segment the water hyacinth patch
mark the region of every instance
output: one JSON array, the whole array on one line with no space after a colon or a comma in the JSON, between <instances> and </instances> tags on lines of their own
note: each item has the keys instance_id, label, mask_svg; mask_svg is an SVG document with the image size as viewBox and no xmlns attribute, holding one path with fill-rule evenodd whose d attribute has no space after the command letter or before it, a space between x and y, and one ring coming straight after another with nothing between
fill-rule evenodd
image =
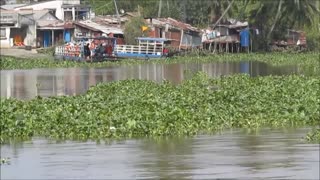
<instances>
[{"instance_id":1,"label":"water hyacinth patch","mask_svg":"<svg viewBox=\"0 0 320 180\"><path fill-rule=\"evenodd\" d=\"M82 95L45 98L40 97L27 101L12 99L1 99L1 119L0 126L2 143L13 138L26 138L36 136L41 136L60 139L97 139L127 137L137 137L146 136L150 137L165 136L185 136L213 132L228 128L257 128L269 126L274 127L286 127L313 126L317 125L320 119L319 108L320 98L318 89L320 84L320 78L313 76L300 76L296 75L284 76L250 77L246 75L239 75L217 78L209 78L205 73L198 73L192 78L178 85L174 85L166 81L160 84L144 80L125 80L116 82L100 84L89 89L87 93Z\"/></svg>"},{"instance_id":2,"label":"water hyacinth patch","mask_svg":"<svg viewBox=\"0 0 320 180\"><path fill-rule=\"evenodd\" d=\"M6 157L8 158L1 158L0 165L10 165L10 158Z\"/></svg>"},{"instance_id":3,"label":"water hyacinth patch","mask_svg":"<svg viewBox=\"0 0 320 180\"><path fill-rule=\"evenodd\" d=\"M320 129L315 129L317 130L313 130L308 133L305 138L306 140L312 143L316 143L320 144Z\"/></svg>"}]
</instances>

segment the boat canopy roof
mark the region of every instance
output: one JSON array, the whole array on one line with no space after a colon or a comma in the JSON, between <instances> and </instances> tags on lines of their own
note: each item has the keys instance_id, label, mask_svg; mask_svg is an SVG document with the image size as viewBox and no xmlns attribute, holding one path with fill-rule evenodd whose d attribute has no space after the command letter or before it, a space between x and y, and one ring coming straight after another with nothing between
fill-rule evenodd
<instances>
[{"instance_id":1,"label":"boat canopy roof","mask_svg":"<svg viewBox=\"0 0 320 180\"><path fill-rule=\"evenodd\" d=\"M104 36L101 36L97 37L85 37L75 38L75 40L90 40L88 39L95 40L113 40L117 38L113 37L108 37Z\"/></svg>"},{"instance_id":2,"label":"boat canopy roof","mask_svg":"<svg viewBox=\"0 0 320 180\"><path fill-rule=\"evenodd\" d=\"M145 37L140 37L136 38L137 40L148 41L156 41L161 42L164 41L162 42L167 41L171 41L169 39L163 38L159 38Z\"/></svg>"}]
</instances>

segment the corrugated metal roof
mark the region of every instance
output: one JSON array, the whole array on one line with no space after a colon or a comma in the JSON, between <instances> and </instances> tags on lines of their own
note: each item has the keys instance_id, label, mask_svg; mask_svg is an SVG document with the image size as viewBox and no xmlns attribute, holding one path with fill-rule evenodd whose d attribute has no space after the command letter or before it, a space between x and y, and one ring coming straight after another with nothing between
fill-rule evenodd
<instances>
[{"instance_id":1,"label":"corrugated metal roof","mask_svg":"<svg viewBox=\"0 0 320 180\"><path fill-rule=\"evenodd\" d=\"M33 19L35 20L39 20L48 13L49 13L49 10L18 10L20 11L16 11L21 15L28 15L32 14L33 15Z\"/></svg>"},{"instance_id":2,"label":"corrugated metal roof","mask_svg":"<svg viewBox=\"0 0 320 180\"><path fill-rule=\"evenodd\" d=\"M12 14L13 13L17 14L15 13L17 13L21 15L26 15L35 14L35 18L39 19L40 18L47 14L48 12L49 14L49 10L37 10L27 9L29 10L24 9L26 10L1 10L1 14L8 13Z\"/></svg>"},{"instance_id":3,"label":"corrugated metal roof","mask_svg":"<svg viewBox=\"0 0 320 180\"><path fill-rule=\"evenodd\" d=\"M75 24L92 30L95 31L101 31L101 32L109 34L109 33L118 34L123 34L123 30L119 28L106 25L99 24L94 22L90 20L85 20L87 21L83 21L75 22Z\"/></svg>"},{"instance_id":4,"label":"corrugated metal roof","mask_svg":"<svg viewBox=\"0 0 320 180\"><path fill-rule=\"evenodd\" d=\"M137 37L139 38L135 38L139 40L154 41L161 41L159 42L165 41L169 41L169 39L163 38L159 38L145 37Z\"/></svg>"},{"instance_id":5,"label":"corrugated metal roof","mask_svg":"<svg viewBox=\"0 0 320 180\"><path fill-rule=\"evenodd\" d=\"M221 27L225 27L230 29L243 28L248 26L248 24L236 24L226 25L220 24L222 25L218 25L214 28Z\"/></svg>"},{"instance_id":6,"label":"corrugated metal roof","mask_svg":"<svg viewBox=\"0 0 320 180\"><path fill-rule=\"evenodd\" d=\"M215 26L215 28L218 27L225 27L230 29L243 28L248 26L249 25L247 21L243 22L239 21L235 19L228 19L227 21L229 22L224 24L219 24Z\"/></svg>"},{"instance_id":7,"label":"corrugated metal roof","mask_svg":"<svg viewBox=\"0 0 320 180\"><path fill-rule=\"evenodd\" d=\"M55 0L46 0L44 1L45 0L38 2L34 2L22 5L22 6L17 7L15 8L24 7L33 6L34 5L41 4L53 1L57 1Z\"/></svg>"},{"instance_id":8,"label":"corrugated metal roof","mask_svg":"<svg viewBox=\"0 0 320 180\"><path fill-rule=\"evenodd\" d=\"M64 4L60 7L65 8L70 8L74 7L83 8L91 8L91 6L90 5L80 4Z\"/></svg>"},{"instance_id":9,"label":"corrugated metal roof","mask_svg":"<svg viewBox=\"0 0 320 180\"><path fill-rule=\"evenodd\" d=\"M0 6L2 9L10 10L14 10L16 8L21 7L27 5L25 4L6 4L8 5L4 5Z\"/></svg>"},{"instance_id":10,"label":"corrugated metal roof","mask_svg":"<svg viewBox=\"0 0 320 180\"><path fill-rule=\"evenodd\" d=\"M94 18L93 19L94 22L101 23L111 24L115 24L119 23L119 20L117 16L114 16L109 15L105 16L97 16ZM126 17L120 17L120 20L122 23L128 21L128 18Z\"/></svg>"},{"instance_id":11,"label":"corrugated metal roof","mask_svg":"<svg viewBox=\"0 0 320 180\"><path fill-rule=\"evenodd\" d=\"M1 12L1 16L5 16L12 15L18 16L16 15L18 14L22 16L28 16L29 21L30 20L37 21L41 21L40 19L50 12L47 10L17 10L19 11L13 10L2 10ZM48 23L50 23L54 21L59 20L53 15L51 16L55 18L51 20L41 20L44 21L48 21ZM42 21L41 23L43 23Z\"/></svg>"},{"instance_id":12,"label":"corrugated metal roof","mask_svg":"<svg viewBox=\"0 0 320 180\"><path fill-rule=\"evenodd\" d=\"M62 21L58 20L54 20L50 21L46 20L39 20L38 22L37 20L37 25L41 27L45 27L43 26L50 27L62 27L63 30L64 26L64 23Z\"/></svg>"},{"instance_id":13,"label":"corrugated metal roof","mask_svg":"<svg viewBox=\"0 0 320 180\"><path fill-rule=\"evenodd\" d=\"M177 20L169 17L170 18L158 18L152 19L152 24L164 26L167 24L175 28L180 29L193 31L197 32L201 32L200 31L198 28L194 27L191 25Z\"/></svg>"},{"instance_id":14,"label":"corrugated metal roof","mask_svg":"<svg viewBox=\"0 0 320 180\"><path fill-rule=\"evenodd\" d=\"M230 42L228 43L234 42L238 42L240 41L239 36L235 35L230 35L228 36L221 36L214 39L206 40L205 39L204 43L221 42L223 43Z\"/></svg>"},{"instance_id":15,"label":"corrugated metal roof","mask_svg":"<svg viewBox=\"0 0 320 180\"><path fill-rule=\"evenodd\" d=\"M1 10L1 15L6 14L18 14L18 12L13 10Z\"/></svg>"}]
</instances>

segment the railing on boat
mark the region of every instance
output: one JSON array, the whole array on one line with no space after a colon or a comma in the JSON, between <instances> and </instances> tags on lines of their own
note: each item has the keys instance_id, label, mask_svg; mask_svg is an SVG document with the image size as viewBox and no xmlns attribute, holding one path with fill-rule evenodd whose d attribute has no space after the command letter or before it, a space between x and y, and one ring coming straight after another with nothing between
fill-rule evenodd
<instances>
[{"instance_id":1,"label":"railing on boat","mask_svg":"<svg viewBox=\"0 0 320 180\"><path fill-rule=\"evenodd\" d=\"M112 57L131 57L136 58L134 57L141 58L159 58L163 56L164 44L169 39L159 38L152 38L140 37L142 38L137 38L139 43L138 45L117 45L115 41L112 53ZM55 56L60 59L68 58L75 59L83 58L84 54L83 53L83 44L84 46L83 42L81 45L77 44L71 45L57 46L55 49Z\"/></svg>"},{"instance_id":2,"label":"railing on boat","mask_svg":"<svg viewBox=\"0 0 320 180\"><path fill-rule=\"evenodd\" d=\"M169 40L162 38L151 38L139 37L141 38L137 38L139 43L138 45L117 45L114 50L116 55L122 57L156 57L154 58L160 57L162 56L164 47L164 42Z\"/></svg>"},{"instance_id":3,"label":"railing on boat","mask_svg":"<svg viewBox=\"0 0 320 180\"><path fill-rule=\"evenodd\" d=\"M117 54L122 53L140 54L153 55L161 55L162 51L163 51L163 47L161 46L150 46L126 45L118 45L115 47L115 51Z\"/></svg>"}]
</instances>

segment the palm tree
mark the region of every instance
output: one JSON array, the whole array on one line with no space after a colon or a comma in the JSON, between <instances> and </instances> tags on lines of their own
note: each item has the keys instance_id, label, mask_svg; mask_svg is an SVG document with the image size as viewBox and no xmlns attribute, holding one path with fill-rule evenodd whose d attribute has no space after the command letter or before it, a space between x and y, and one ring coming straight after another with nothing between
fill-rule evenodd
<instances>
[{"instance_id":1,"label":"palm tree","mask_svg":"<svg viewBox=\"0 0 320 180\"><path fill-rule=\"evenodd\" d=\"M312 25L316 23L315 20L320 15L318 7L317 9L318 0L272 0L268 1L262 0L243 0L243 4L245 4L245 6L249 22L259 27L263 32L263 37L268 45L271 41L273 34L276 29L295 28L301 28L306 25Z\"/></svg>"},{"instance_id":2,"label":"palm tree","mask_svg":"<svg viewBox=\"0 0 320 180\"><path fill-rule=\"evenodd\" d=\"M229 1L212 0L213 1L208 1L208 2L207 6L209 7L210 17L210 21L215 23L222 17L226 15L229 15L233 12L229 10L232 6L234 2L233 0L231 2L228 0Z\"/></svg>"},{"instance_id":3,"label":"palm tree","mask_svg":"<svg viewBox=\"0 0 320 180\"><path fill-rule=\"evenodd\" d=\"M292 26L298 27L302 27L305 25L313 25L316 23L315 20L320 14L319 13L319 9L317 6L318 0L296 0L292 1L286 0L283 9L284 9L283 13L285 13L284 20L290 22Z\"/></svg>"},{"instance_id":4,"label":"palm tree","mask_svg":"<svg viewBox=\"0 0 320 180\"><path fill-rule=\"evenodd\" d=\"M213 27L216 27L217 24L218 26L218 24L227 13L232 6L234 2L234 0L232 0L229 4L228 6L217 21L217 23L216 21Z\"/></svg>"},{"instance_id":5,"label":"palm tree","mask_svg":"<svg viewBox=\"0 0 320 180\"><path fill-rule=\"evenodd\" d=\"M284 0L280 0L278 3L276 17L275 15L275 19L270 29L268 35L267 33L267 38L268 40L271 39L271 36L276 24L278 21L280 17L280 14L281 16L283 11L282 9L282 5L283 7Z\"/></svg>"}]
</instances>

